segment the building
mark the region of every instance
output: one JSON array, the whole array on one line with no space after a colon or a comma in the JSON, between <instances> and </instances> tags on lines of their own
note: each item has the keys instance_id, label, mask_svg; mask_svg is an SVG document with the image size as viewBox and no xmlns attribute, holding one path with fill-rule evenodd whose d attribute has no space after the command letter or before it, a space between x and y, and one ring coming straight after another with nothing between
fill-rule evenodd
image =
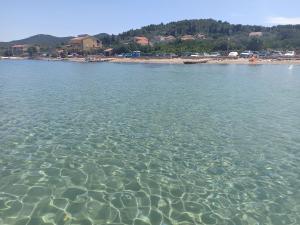
<instances>
[{"instance_id":1,"label":"building","mask_svg":"<svg viewBox=\"0 0 300 225\"><path fill-rule=\"evenodd\" d=\"M95 50L101 48L102 48L102 42L96 38L91 36L87 36L89 35L85 36L81 36L74 38L70 40L69 45L68 47L73 50L78 51L86 51Z\"/></svg>"},{"instance_id":2,"label":"building","mask_svg":"<svg viewBox=\"0 0 300 225\"><path fill-rule=\"evenodd\" d=\"M156 36L153 38L153 42L158 43L156 42L161 43L168 43L176 41L176 38L174 36L170 35L168 36Z\"/></svg>"},{"instance_id":3,"label":"building","mask_svg":"<svg viewBox=\"0 0 300 225\"><path fill-rule=\"evenodd\" d=\"M171 42L176 41L176 38L174 36L170 35L169 36L165 36L164 39L165 42Z\"/></svg>"},{"instance_id":4,"label":"building","mask_svg":"<svg viewBox=\"0 0 300 225\"><path fill-rule=\"evenodd\" d=\"M12 55L21 55L25 54L30 46L25 44L23 45L19 44L21 45L15 45L11 46Z\"/></svg>"},{"instance_id":5,"label":"building","mask_svg":"<svg viewBox=\"0 0 300 225\"><path fill-rule=\"evenodd\" d=\"M140 36L136 36L135 38L134 36L134 43L138 44L142 46L146 46L150 44L149 41L149 39L145 37Z\"/></svg>"},{"instance_id":6,"label":"building","mask_svg":"<svg viewBox=\"0 0 300 225\"><path fill-rule=\"evenodd\" d=\"M104 50L104 55L108 57L113 55L113 48L109 48Z\"/></svg>"},{"instance_id":7,"label":"building","mask_svg":"<svg viewBox=\"0 0 300 225\"><path fill-rule=\"evenodd\" d=\"M22 44L18 44L10 47L11 53L12 55L17 56L35 56L39 54L40 54L40 46L36 45Z\"/></svg>"},{"instance_id":8,"label":"building","mask_svg":"<svg viewBox=\"0 0 300 225\"><path fill-rule=\"evenodd\" d=\"M182 41L191 41L197 39L192 35L185 35L180 38Z\"/></svg>"},{"instance_id":9,"label":"building","mask_svg":"<svg viewBox=\"0 0 300 225\"><path fill-rule=\"evenodd\" d=\"M159 36L161 35L157 36L154 36L151 41L154 43L164 42L165 40L164 36Z\"/></svg>"},{"instance_id":10,"label":"building","mask_svg":"<svg viewBox=\"0 0 300 225\"><path fill-rule=\"evenodd\" d=\"M206 39L206 35L204 34L199 33L194 36L196 39L202 40L205 40Z\"/></svg>"},{"instance_id":11,"label":"building","mask_svg":"<svg viewBox=\"0 0 300 225\"><path fill-rule=\"evenodd\" d=\"M249 37L262 37L263 35L263 33L261 32L250 32L249 35Z\"/></svg>"}]
</instances>

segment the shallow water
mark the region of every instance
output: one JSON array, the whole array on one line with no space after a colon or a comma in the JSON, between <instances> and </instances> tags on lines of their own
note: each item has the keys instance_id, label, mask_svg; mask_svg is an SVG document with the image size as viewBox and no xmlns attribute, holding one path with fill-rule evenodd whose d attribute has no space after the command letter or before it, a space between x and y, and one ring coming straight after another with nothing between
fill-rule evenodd
<instances>
[{"instance_id":1,"label":"shallow water","mask_svg":"<svg viewBox=\"0 0 300 225\"><path fill-rule=\"evenodd\" d=\"M263 225L300 224L300 66L295 66L290 70L288 65L248 66L244 65L155 65L89 64L29 61L0 61L0 224L81 224L85 225L94 224L159 224L163 225L176 224Z\"/></svg>"}]
</instances>

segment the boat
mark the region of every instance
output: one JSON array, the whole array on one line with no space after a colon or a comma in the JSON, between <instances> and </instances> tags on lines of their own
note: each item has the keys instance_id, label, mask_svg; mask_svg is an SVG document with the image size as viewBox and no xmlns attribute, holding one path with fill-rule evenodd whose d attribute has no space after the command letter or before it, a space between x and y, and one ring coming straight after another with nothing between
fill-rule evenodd
<instances>
[{"instance_id":1,"label":"boat","mask_svg":"<svg viewBox=\"0 0 300 225\"><path fill-rule=\"evenodd\" d=\"M203 64L208 62L208 60L202 60L200 61L185 61L182 63L187 64Z\"/></svg>"}]
</instances>

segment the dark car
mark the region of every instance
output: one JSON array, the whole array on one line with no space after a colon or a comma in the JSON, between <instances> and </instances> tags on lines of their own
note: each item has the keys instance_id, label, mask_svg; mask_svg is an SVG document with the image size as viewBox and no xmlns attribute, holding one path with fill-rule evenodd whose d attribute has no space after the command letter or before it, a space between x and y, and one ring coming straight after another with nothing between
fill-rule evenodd
<instances>
[{"instance_id":1,"label":"dark car","mask_svg":"<svg viewBox=\"0 0 300 225\"><path fill-rule=\"evenodd\" d=\"M240 55L240 57L245 58L249 58L253 56L253 52L249 50L245 51L243 51Z\"/></svg>"},{"instance_id":2,"label":"dark car","mask_svg":"<svg viewBox=\"0 0 300 225\"><path fill-rule=\"evenodd\" d=\"M272 54L270 52L266 51L260 51L258 54L259 57L268 57Z\"/></svg>"}]
</instances>

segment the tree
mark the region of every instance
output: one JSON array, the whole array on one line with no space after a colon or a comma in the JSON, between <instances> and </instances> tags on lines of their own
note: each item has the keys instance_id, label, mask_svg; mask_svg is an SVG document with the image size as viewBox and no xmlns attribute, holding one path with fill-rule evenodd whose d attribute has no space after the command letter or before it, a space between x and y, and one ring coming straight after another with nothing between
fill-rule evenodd
<instances>
[{"instance_id":1,"label":"tree","mask_svg":"<svg viewBox=\"0 0 300 225\"><path fill-rule=\"evenodd\" d=\"M114 49L114 52L117 54L125 53L129 53L130 51L129 47L124 45L119 45L118 47L117 45Z\"/></svg>"},{"instance_id":2,"label":"tree","mask_svg":"<svg viewBox=\"0 0 300 225\"><path fill-rule=\"evenodd\" d=\"M9 50L5 50L4 52L4 56L7 57L8 57L12 56L12 52Z\"/></svg>"},{"instance_id":3,"label":"tree","mask_svg":"<svg viewBox=\"0 0 300 225\"><path fill-rule=\"evenodd\" d=\"M247 45L247 49L254 50L252 51L257 51L262 50L263 46L263 43L261 39L256 38L252 38L248 43Z\"/></svg>"},{"instance_id":4,"label":"tree","mask_svg":"<svg viewBox=\"0 0 300 225\"><path fill-rule=\"evenodd\" d=\"M32 57L36 55L37 53L37 48L34 46L30 46L32 47L29 47L27 51L30 57Z\"/></svg>"},{"instance_id":5,"label":"tree","mask_svg":"<svg viewBox=\"0 0 300 225\"><path fill-rule=\"evenodd\" d=\"M214 48L212 48L216 51L227 51L229 47L229 40L225 39L218 39L214 44Z\"/></svg>"}]
</instances>

